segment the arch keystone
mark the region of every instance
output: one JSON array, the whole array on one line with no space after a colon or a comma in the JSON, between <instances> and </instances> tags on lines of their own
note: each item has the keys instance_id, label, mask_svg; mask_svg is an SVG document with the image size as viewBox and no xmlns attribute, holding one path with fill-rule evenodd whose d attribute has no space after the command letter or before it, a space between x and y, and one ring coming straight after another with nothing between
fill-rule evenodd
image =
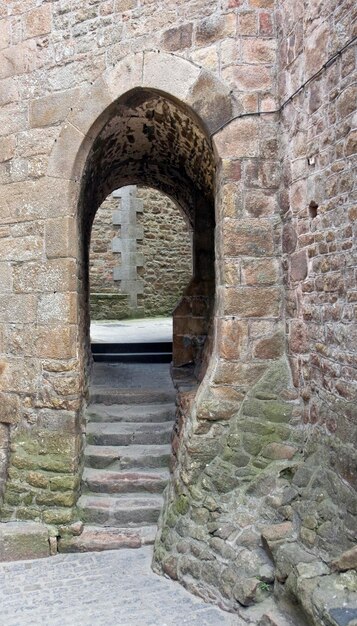
<instances>
[{"instance_id":1,"label":"arch keystone","mask_svg":"<svg viewBox=\"0 0 357 626\"><path fill-rule=\"evenodd\" d=\"M229 88L210 72L206 70L202 70L194 84L193 84L187 99L187 103L192 108L205 124L210 134L214 133L223 125L227 123L233 116L233 103Z\"/></svg>"}]
</instances>

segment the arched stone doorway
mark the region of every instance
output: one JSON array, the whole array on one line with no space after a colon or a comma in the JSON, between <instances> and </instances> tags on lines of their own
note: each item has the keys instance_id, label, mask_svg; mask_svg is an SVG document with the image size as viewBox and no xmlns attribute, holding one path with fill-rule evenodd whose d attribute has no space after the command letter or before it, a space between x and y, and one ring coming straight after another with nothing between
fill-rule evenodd
<instances>
[{"instance_id":1,"label":"arched stone doorway","mask_svg":"<svg viewBox=\"0 0 357 626\"><path fill-rule=\"evenodd\" d=\"M82 278L82 289L80 307L82 340L81 345L88 347L88 277L90 232L96 211L103 201L113 190L129 184L148 185L171 196L181 208L193 231L193 277L183 297L174 314L174 350L173 359L175 366L195 362L197 375L202 379L201 364L203 357L206 364L208 359L203 356L210 327L214 301L214 230L215 226L214 203L214 187L215 165L212 147L205 131L186 106L158 91L137 88L124 95L106 111L106 121L93 143L87 159L82 179L79 206L80 274Z\"/></svg>"},{"instance_id":2,"label":"arched stone doorway","mask_svg":"<svg viewBox=\"0 0 357 626\"><path fill-rule=\"evenodd\" d=\"M231 119L234 113L234 100L228 88L205 70L181 58L157 52L145 52L129 57L107 72L94 83L89 93L84 92L79 104L72 108L51 155L48 170L48 182L55 187L60 179L62 190L61 203L73 229L73 218L79 230L78 247L74 252L75 259L79 259L78 358L82 365L88 353L87 261L88 243L92 221L101 198L115 185L148 181L176 201L194 228L194 274L201 277L204 294L196 294L197 280L193 280L185 296L187 300L203 297L206 301L205 326L215 332L213 326L207 323L213 311L215 261L221 238L214 242L215 212L215 195L220 183L214 188L214 172L220 149L212 146L211 135ZM102 182L89 198L91 186L96 187L95 181L101 173L95 170L107 157L106 172L99 177ZM124 142L119 149L117 162L111 163L116 144L115 136L122 133ZM150 120L150 115L155 115L155 108L165 104L166 111L156 112L156 119ZM181 337L176 352L188 350ZM142 126L140 141L134 139L137 132L135 125ZM180 131L183 139L181 152L173 153L179 144ZM137 109L144 116L141 121L131 115ZM80 373L79 389L85 389L85 380ZM201 342L197 341L196 352L202 356ZM156 160L151 158L150 151L156 145ZM177 317L186 316L184 304ZM110 138L111 144L107 141L105 150L101 144L105 138ZM170 115L176 128L169 128ZM130 119L134 128L124 128ZM179 363L184 363L187 357L184 353ZM147 135L154 130L154 137ZM80 372L85 372L81 364ZM180 130L180 118L183 123Z\"/></svg>"},{"instance_id":3,"label":"arched stone doorway","mask_svg":"<svg viewBox=\"0 0 357 626\"><path fill-rule=\"evenodd\" d=\"M96 212L103 201L113 190L136 184L148 185L170 196L181 209L190 225L193 235L193 275L173 316L173 364L179 366L190 365L189 372L193 379L202 380L209 358L212 345L212 319L215 291L215 268L214 233L215 227L214 196L215 161L210 140L206 131L188 106L175 100L161 91L145 88L137 88L125 94L107 108L103 126L94 140L87 157L82 176L78 207L79 275L79 347L84 365L84 386L88 385L91 359L89 340L89 258L91 231ZM93 505L100 512L104 501L86 500L85 496L78 501L79 513L83 520L92 521L98 519L96 515L92 516ZM121 501L112 499L112 507L126 506ZM83 489L86 494L87 468L84 473ZM91 386L91 399L99 397ZM152 377L161 375L152 367ZM108 526L113 519L110 513L106 522ZM152 392L158 382L152 380ZM153 506L152 501L148 498L147 506ZM146 501L138 499L134 502L143 502L143 510ZM91 433L91 423L86 429Z\"/></svg>"}]
</instances>

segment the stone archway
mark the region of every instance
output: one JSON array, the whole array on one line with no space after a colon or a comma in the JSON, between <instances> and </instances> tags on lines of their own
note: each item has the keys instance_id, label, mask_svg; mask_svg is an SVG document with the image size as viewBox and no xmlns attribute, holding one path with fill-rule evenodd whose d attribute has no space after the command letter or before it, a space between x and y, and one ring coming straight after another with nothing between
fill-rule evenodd
<instances>
[{"instance_id":1,"label":"stone archway","mask_svg":"<svg viewBox=\"0 0 357 626\"><path fill-rule=\"evenodd\" d=\"M208 357L202 354L202 341L194 338L212 334L214 325L210 323L214 297L214 229L215 225L214 190L215 160L210 135L229 120L234 112L234 103L227 87L205 70L181 58L157 52L145 52L130 57L98 79L89 92L77 106L72 108L54 149L49 163L48 174L52 180L60 178L66 189L72 216L76 211L76 201L81 214L79 226L80 232L82 267L79 271L80 281L87 283L85 254L92 221L99 201L113 187L135 182L148 183L165 192L177 202L194 228L194 255L195 277L189 286L182 305L177 308L178 327L174 341L174 352L179 365L197 355L207 369ZM98 172L94 174L93 163L98 167L113 156L113 138L122 132L122 153L111 174L109 161L105 175L100 174L101 185L89 180L92 175L98 181ZM194 300L196 311L200 305L206 312L202 315L197 314L188 333L192 337L191 345L187 346L187 337L182 334L182 323L187 317L187 307L191 308ZM125 127L138 110L143 119L135 121L137 126L145 122L146 128L137 143L134 136L138 129ZM87 307L85 300L79 305L80 328L88 328ZM179 135L180 121L182 125L181 153L170 154L170 143L176 131L175 151L180 143ZM139 145L143 138L152 146L162 144L153 159L149 149ZM175 158L176 162L170 165L173 171L164 173L163 164ZM167 118L171 116L177 128L169 130ZM149 134L157 126L159 136L150 138ZM80 347L86 343L87 331L79 340ZM166 155L162 152L165 142L160 135L166 133ZM101 142L107 144L108 154L104 156ZM81 363L86 361L85 350L80 356ZM198 288L197 275L205 284ZM125 152L130 148L129 167ZM212 346L212 336L207 345ZM82 379L81 388L86 385ZM87 177L83 186L83 176Z\"/></svg>"},{"instance_id":2,"label":"stone archway","mask_svg":"<svg viewBox=\"0 0 357 626\"><path fill-rule=\"evenodd\" d=\"M174 316L174 365L195 362L198 371L204 350L204 338L208 336L214 301L214 230L215 226L214 205L214 186L215 166L213 153L203 129L193 119L186 107L177 103L161 92L147 89L134 89L118 100L108 111L108 119L95 140L88 156L82 181L79 209L79 232L81 244L82 274L84 278L83 302L80 307L83 314L83 328L87 328L86 317L88 294L88 253L91 228L96 210L108 194L114 189L130 184L149 185L171 196L181 208L193 231L193 278L185 293L182 303L176 309Z\"/></svg>"},{"instance_id":3,"label":"stone archway","mask_svg":"<svg viewBox=\"0 0 357 626\"><path fill-rule=\"evenodd\" d=\"M130 57L105 73L89 89L85 88L66 120L52 150L46 179L36 185L40 201L53 209L46 222L46 259L38 271L41 279L50 281L50 300L43 314L52 315L51 306L58 306L56 324L44 329L36 348L42 369L36 381L36 419L29 435L22 425L13 434L10 467L16 467L7 483L7 515L16 518L23 502L30 502L32 518L54 525L58 534L69 532L75 519L82 457L83 408L86 400L88 345L87 268L88 239L94 214L102 198L114 188L127 183L148 182L175 198L195 227L195 269L197 281L193 281L183 306L192 311L195 300L205 298L211 323L192 331L208 336L205 350L199 355L202 365L198 393L178 393L178 418L175 432L173 473L156 548L155 565L199 593L232 609L245 600L235 588L239 567L234 549L229 543L231 535L240 536L242 528L238 521L254 499L254 510L251 515L251 566L240 575L247 583L249 602L256 599L259 572L268 560L254 542L263 519L278 522L282 517L266 501L267 490L279 491L286 487L291 460L298 452L299 433L293 431L298 409L286 360L281 318L283 297L279 262L280 240L276 179L267 193L270 141L276 132L276 119L267 123L260 118L232 119L236 110L230 91L209 72L182 58L155 52L147 52ZM212 561L209 575L200 571L202 558ZM28 467L40 467L40 475L28 476ZM11 500L11 491L21 485L21 493ZM193 314L180 314L186 325Z\"/></svg>"}]
</instances>

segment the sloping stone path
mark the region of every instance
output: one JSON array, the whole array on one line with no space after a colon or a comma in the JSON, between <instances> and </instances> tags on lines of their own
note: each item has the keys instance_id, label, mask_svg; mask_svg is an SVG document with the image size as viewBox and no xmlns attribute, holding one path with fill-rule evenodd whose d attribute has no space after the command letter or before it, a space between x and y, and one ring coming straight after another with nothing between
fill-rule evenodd
<instances>
[{"instance_id":1,"label":"sloping stone path","mask_svg":"<svg viewBox=\"0 0 357 626\"><path fill-rule=\"evenodd\" d=\"M1 626L221 626L297 626L299 622L291 621L279 610L271 599L253 607L242 609L242 615L233 615L203 601L185 590L182 586L169 579L157 575L151 570L152 546L146 546L136 550L126 549L102 552L78 554L59 554L51 558L5 563L0 563L0 588Z\"/></svg>"},{"instance_id":2,"label":"sloping stone path","mask_svg":"<svg viewBox=\"0 0 357 626\"><path fill-rule=\"evenodd\" d=\"M127 549L97 553L59 555L45 559L0 564L0 586L1 626L183 626L245 626L246 622L215 607L209 605L185 591L181 586L154 574L150 568L152 548L147 546L138 550Z\"/></svg>"}]
</instances>

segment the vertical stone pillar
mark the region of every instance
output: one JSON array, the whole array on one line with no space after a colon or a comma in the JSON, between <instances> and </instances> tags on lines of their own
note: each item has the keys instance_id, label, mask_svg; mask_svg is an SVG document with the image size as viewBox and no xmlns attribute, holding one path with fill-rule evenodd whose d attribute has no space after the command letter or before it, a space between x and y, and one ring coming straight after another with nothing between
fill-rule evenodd
<instances>
[{"instance_id":1,"label":"vertical stone pillar","mask_svg":"<svg viewBox=\"0 0 357 626\"><path fill-rule=\"evenodd\" d=\"M197 377L201 380L205 372L204 355L208 345L207 339L211 329L211 320L214 301L215 288L214 249L214 210L206 204L205 199L197 199L195 221L193 233L193 277L173 313L173 362L175 366L180 366L194 363Z\"/></svg>"},{"instance_id":2,"label":"vertical stone pillar","mask_svg":"<svg viewBox=\"0 0 357 626\"><path fill-rule=\"evenodd\" d=\"M138 275L137 268L142 266L144 261L142 256L137 250L137 241L143 238L143 230L141 226L137 224L137 213L143 211L143 201L136 197L137 190L136 186L127 186L113 192L113 196L120 199L119 209L113 213L113 224L121 226L120 236L113 239L112 246L113 252L121 253L121 262L120 266L114 268L113 277L115 281L120 281L120 289L122 293L129 295L129 309L131 314L139 313L138 294L143 294L143 285Z\"/></svg>"}]
</instances>

